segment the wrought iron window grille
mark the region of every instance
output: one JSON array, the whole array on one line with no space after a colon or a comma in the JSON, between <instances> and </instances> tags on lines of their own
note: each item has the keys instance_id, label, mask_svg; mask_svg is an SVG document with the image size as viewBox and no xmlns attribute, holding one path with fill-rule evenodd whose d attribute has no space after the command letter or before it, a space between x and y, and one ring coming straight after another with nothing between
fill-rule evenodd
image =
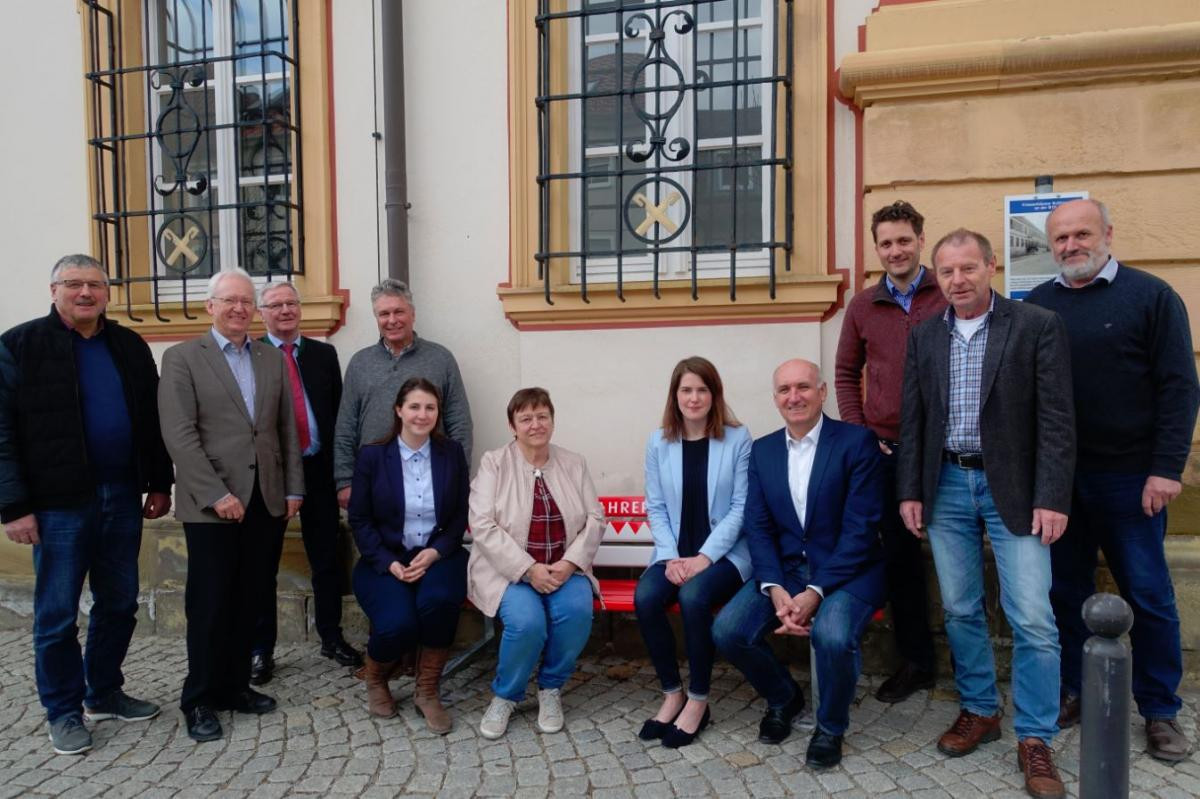
<instances>
[{"instance_id":1,"label":"wrought iron window grille","mask_svg":"<svg viewBox=\"0 0 1200 799\"><path fill-rule=\"evenodd\" d=\"M215 272L235 264L268 281L290 278L304 270L303 167L300 131L299 31L297 15L289 0L141 0L140 21L136 2L85 0L89 64L85 74L91 103L89 154L98 255L113 285L124 286L124 312L134 321L145 321L134 312L136 287L149 286L137 295L149 301L159 322L170 321L162 312L163 303L180 301L184 318L195 319L188 302L203 302L207 280ZM136 63L126 37L140 27Z\"/></svg>"},{"instance_id":2,"label":"wrought iron window grille","mask_svg":"<svg viewBox=\"0 0 1200 799\"><path fill-rule=\"evenodd\" d=\"M674 258L689 275L692 300L698 300L702 264L726 260L730 300L736 301L739 264L757 257L767 278L769 295L774 300L779 260L785 272L791 269L793 205L792 170L793 9L791 0L572 0L566 10L555 0L538 0L537 108L539 219L537 263L546 303L553 305L553 264L567 264L576 274L582 300L589 303L589 269L612 276L617 297L623 301L631 261L648 268L654 296L661 299L662 260ZM562 52L578 53L564 91ZM569 242L554 231L568 216ZM750 35L757 28L759 40L754 54ZM567 157L559 148L568 140Z\"/></svg>"}]
</instances>

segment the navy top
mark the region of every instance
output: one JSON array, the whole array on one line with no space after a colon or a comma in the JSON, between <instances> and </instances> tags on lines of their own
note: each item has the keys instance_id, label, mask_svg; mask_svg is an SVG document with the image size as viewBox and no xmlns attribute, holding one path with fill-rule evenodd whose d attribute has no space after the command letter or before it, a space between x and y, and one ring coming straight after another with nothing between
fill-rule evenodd
<instances>
[{"instance_id":1,"label":"navy top","mask_svg":"<svg viewBox=\"0 0 1200 799\"><path fill-rule=\"evenodd\" d=\"M682 479L680 527L678 550L680 557L692 557L698 554L711 530L708 515L707 481L709 438L692 441L682 440Z\"/></svg>"},{"instance_id":2,"label":"navy top","mask_svg":"<svg viewBox=\"0 0 1200 799\"><path fill-rule=\"evenodd\" d=\"M134 478L132 423L127 406L123 383L107 343L107 337L102 330L88 339L76 334L72 335L74 354L80 394L80 408L83 416L86 450L93 477L97 483L115 482Z\"/></svg>"}]
</instances>

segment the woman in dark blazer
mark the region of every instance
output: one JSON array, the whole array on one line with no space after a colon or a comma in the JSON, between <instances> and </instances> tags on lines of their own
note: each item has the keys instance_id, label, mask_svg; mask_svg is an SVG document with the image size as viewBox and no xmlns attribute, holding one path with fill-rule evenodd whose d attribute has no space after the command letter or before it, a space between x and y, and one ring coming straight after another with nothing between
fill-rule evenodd
<instances>
[{"instance_id":1,"label":"woman in dark blazer","mask_svg":"<svg viewBox=\"0 0 1200 799\"><path fill-rule=\"evenodd\" d=\"M396 714L387 679L400 655L419 646L414 702L433 733L449 733L453 721L441 704L437 687L456 632L460 609L466 595L467 552L461 547L466 525L469 490L468 465L461 445L437 432L440 397L437 387L423 378L411 378L402 385L396 398L394 432L388 439L362 447L357 457L348 516L361 556L353 571L353 590L371 625L365 672L370 713L387 718Z\"/></svg>"}]
</instances>

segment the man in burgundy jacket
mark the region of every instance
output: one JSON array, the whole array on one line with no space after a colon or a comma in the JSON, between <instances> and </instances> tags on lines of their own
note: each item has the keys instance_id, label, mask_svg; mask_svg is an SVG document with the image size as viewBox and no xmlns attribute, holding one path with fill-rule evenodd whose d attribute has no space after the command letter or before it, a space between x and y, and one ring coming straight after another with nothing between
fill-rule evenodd
<instances>
[{"instance_id":1,"label":"man in burgundy jacket","mask_svg":"<svg viewBox=\"0 0 1200 799\"><path fill-rule=\"evenodd\" d=\"M934 685L934 651L929 628L924 563L920 541L907 532L899 516L895 493L896 454L900 437L899 426L903 374L909 330L921 322L943 312L946 302L934 279L920 263L924 218L910 203L898 201L873 213L871 229L877 254L886 275L876 284L859 291L850 302L844 320L836 356L835 386L841 420L870 428L878 438L885 471L885 495L881 531L886 559L888 595L899 653L903 660L899 669L877 689L876 698L885 703L900 702L917 690Z\"/></svg>"}]
</instances>

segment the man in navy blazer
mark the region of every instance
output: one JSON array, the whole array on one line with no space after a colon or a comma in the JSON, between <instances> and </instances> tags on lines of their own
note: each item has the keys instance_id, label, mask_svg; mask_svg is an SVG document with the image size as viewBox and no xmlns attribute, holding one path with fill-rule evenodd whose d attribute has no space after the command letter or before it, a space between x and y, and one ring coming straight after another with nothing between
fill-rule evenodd
<instances>
[{"instance_id":1,"label":"man in navy blazer","mask_svg":"<svg viewBox=\"0 0 1200 799\"><path fill-rule=\"evenodd\" d=\"M766 642L768 634L811 636L820 691L817 724L805 758L811 768L824 768L838 764L860 667L859 641L867 623L884 600L885 584L883 555L878 532L882 509L883 487L879 448L870 430L826 418L821 411L828 391L816 364L791 359L774 370L774 401L787 426L754 442L750 459L745 525L755 579L747 583L717 617L713 635L722 654L742 672L767 702L768 710L761 723L759 741L779 744L789 735L792 721L804 708L803 692Z\"/></svg>"}]
</instances>

